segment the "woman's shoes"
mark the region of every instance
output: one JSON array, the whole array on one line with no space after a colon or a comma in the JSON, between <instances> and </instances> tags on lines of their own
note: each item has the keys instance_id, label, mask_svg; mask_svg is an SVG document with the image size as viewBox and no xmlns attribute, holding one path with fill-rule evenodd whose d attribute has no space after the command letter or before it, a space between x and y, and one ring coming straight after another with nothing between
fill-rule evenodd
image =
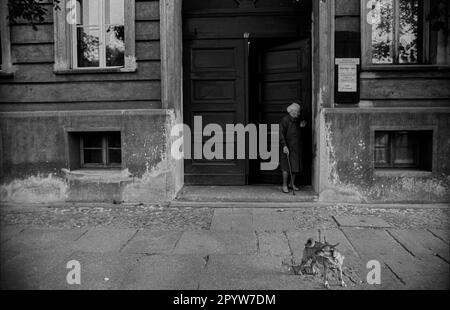
<instances>
[{"instance_id":1,"label":"woman's shoes","mask_svg":"<svg viewBox=\"0 0 450 310\"><path fill-rule=\"evenodd\" d=\"M289 193L292 188L292 186L288 185L290 186L282 186L282 192L285 193ZM300 191L300 188L294 185L294 191Z\"/></svg>"},{"instance_id":2,"label":"woman's shoes","mask_svg":"<svg viewBox=\"0 0 450 310\"><path fill-rule=\"evenodd\" d=\"M300 188L294 185L294 190L296 191L300 191ZM289 189L292 189L292 186L289 186Z\"/></svg>"}]
</instances>

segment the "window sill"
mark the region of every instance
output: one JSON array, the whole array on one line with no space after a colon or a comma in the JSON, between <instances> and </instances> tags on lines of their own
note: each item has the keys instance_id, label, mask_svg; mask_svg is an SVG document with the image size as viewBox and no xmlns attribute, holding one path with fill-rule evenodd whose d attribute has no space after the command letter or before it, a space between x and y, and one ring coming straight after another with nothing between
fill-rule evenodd
<instances>
[{"instance_id":1,"label":"window sill","mask_svg":"<svg viewBox=\"0 0 450 310\"><path fill-rule=\"evenodd\" d=\"M123 170L119 168L113 168L109 169L78 169L74 170L62 169L66 176L66 179L70 181L83 181L88 182L111 183L118 183L130 181L132 180L132 177L128 170L128 169Z\"/></svg>"},{"instance_id":2,"label":"window sill","mask_svg":"<svg viewBox=\"0 0 450 310\"><path fill-rule=\"evenodd\" d=\"M12 72L4 71L0 71L0 78L10 78L14 77L14 73Z\"/></svg>"},{"instance_id":3,"label":"window sill","mask_svg":"<svg viewBox=\"0 0 450 310\"><path fill-rule=\"evenodd\" d=\"M425 65L363 65L361 69L362 72L369 71L450 71L450 65L429 65L423 64Z\"/></svg>"},{"instance_id":4,"label":"window sill","mask_svg":"<svg viewBox=\"0 0 450 310\"><path fill-rule=\"evenodd\" d=\"M114 67L112 68L88 68L66 69L62 69L54 70L54 73L58 75L62 75L81 74L100 74L105 73L103 74L116 73L132 73L138 71L136 70L138 69L134 68Z\"/></svg>"},{"instance_id":5,"label":"window sill","mask_svg":"<svg viewBox=\"0 0 450 310\"><path fill-rule=\"evenodd\" d=\"M374 175L378 177L427 177L431 176L432 172L428 171L421 170L401 169L381 169L376 168L374 172Z\"/></svg>"}]
</instances>

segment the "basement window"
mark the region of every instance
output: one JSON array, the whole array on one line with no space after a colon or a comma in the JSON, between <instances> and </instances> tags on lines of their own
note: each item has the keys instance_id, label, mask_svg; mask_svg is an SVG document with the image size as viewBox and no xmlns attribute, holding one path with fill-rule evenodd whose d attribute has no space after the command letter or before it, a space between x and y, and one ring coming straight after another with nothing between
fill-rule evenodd
<instances>
[{"instance_id":1,"label":"basement window","mask_svg":"<svg viewBox=\"0 0 450 310\"><path fill-rule=\"evenodd\" d=\"M81 168L96 168L119 167L121 166L121 141L120 132L90 132L81 134L80 139L80 164Z\"/></svg>"},{"instance_id":2,"label":"basement window","mask_svg":"<svg viewBox=\"0 0 450 310\"><path fill-rule=\"evenodd\" d=\"M432 131L375 131L375 137L374 160L376 169L402 169L426 171L431 171L432 163Z\"/></svg>"}]
</instances>

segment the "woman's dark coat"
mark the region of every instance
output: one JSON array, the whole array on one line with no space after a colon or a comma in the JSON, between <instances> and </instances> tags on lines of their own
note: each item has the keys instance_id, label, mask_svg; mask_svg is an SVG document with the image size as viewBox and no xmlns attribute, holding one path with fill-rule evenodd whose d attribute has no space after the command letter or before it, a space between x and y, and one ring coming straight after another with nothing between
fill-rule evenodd
<instances>
[{"instance_id":1,"label":"woman's dark coat","mask_svg":"<svg viewBox=\"0 0 450 310\"><path fill-rule=\"evenodd\" d=\"M301 158L302 150L301 135L300 118L294 118L288 115L281 120L280 125L279 137L280 143L280 167L282 171L289 171L289 168L286 154L284 154L283 150L284 146L288 147L290 154L290 158L291 168L293 173L299 173L302 169L302 162Z\"/></svg>"}]
</instances>

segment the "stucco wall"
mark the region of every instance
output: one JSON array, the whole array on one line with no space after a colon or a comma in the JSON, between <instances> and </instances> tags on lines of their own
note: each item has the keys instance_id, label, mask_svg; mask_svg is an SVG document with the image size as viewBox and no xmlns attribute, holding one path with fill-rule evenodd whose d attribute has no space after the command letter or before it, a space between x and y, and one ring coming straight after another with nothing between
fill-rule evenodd
<instances>
[{"instance_id":1,"label":"stucco wall","mask_svg":"<svg viewBox=\"0 0 450 310\"><path fill-rule=\"evenodd\" d=\"M80 74L55 74L54 70L55 58L55 46L53 5L51 0L40 1L42 8L47 10L44 20L36 24L36 30L25 21L19 20L17 24L11 25L11 49L14 75L0 77L0 111L31 111L128 109L138 109L161 108L161 70L159 0L135 0L135 45L137 65L137 72L105 72L93 74L88 72Z\"/></svg>"},{"instance_id":2,"label":"stucco wall","mask_svg":"<svg viewBox=\"0 0 450 310\"><path fill-rule=\"evenodd\" d=\"M1 182L0 199L4 202L25 202L29 203L65 201L101 201L148 202L170 200L175 194L175 164L168 153L170 149L169 130L174 119L173 110L135 110L115 111L0 113L0 125L2 145L1 168ZM118 172L93 175L88 175L69 169L68 130L100 129L109 127L120 128L122 135L122 170Z\"/></svg>"},{"instance_id":3,"label":"stucco wall","mask_svg":"<svg viewBox=\"0 0 450 310\"><path fill-rule=\"evenodd\" d=\"M432 112L420 109L411 109L407 112L391 110L378 112L363 110L355 111L340 109L328 110L324 112L326 153L327 159L326 168L328 177L325 189L319 194L322 201L365 202L450 202L450 135L450 119L448 111ZM392 128L393 126L406 129L433 128L433 167L431 172L427 173L411 171L384 174L377 173L374 167L373 142L372 133L375 128Z\"/></svg>"}]
</instances>

